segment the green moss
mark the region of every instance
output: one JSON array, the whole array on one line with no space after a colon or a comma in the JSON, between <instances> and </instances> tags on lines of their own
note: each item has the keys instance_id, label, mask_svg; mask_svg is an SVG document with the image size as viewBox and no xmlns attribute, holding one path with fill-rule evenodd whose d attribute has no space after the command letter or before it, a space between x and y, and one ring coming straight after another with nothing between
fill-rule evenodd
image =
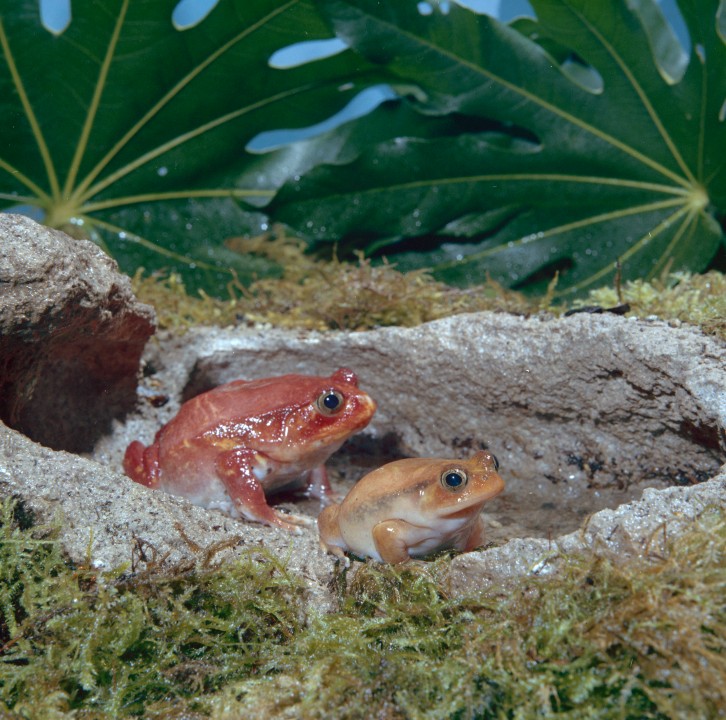
<instances>
[{"instance_id":1,"label":"green moss","mask_svg":"<svg viewBox=\"0 0 726 720\"><path fill-rule=\"evenodd\" d=\"M629 303L632 313L640 317L656 316L666 320L676 320L701 327L705 332L726 339L726 276L716 271L711 271L699 276L687 273L673 273L658 281L648 282L640 280L625 283L619 295L615 288L602 288L591 292L587 299L577 303L576 306L591 305L599 305L603 307L611 307L620 303Z\"/></svg>"},{"instance_id":2,"label":"green moss","mask_svg":"<svg viewBox=\"0 0 726 720\"><path fill-rule=\"evenodd\" d=\"M726 610L722 601L726 578L726 525L723 513L707 513L693 531L671 548L669 555L625 567L589 557L573 557L559 577L540 581L528 580L466 600L449 600L435 576L441 569L441 560L429 570L367 566L349 587L340 615L316 620L296 642L302 652L289 654L275 665L284 676L238 683L232 691L253 716L364 718L369 717L443 718L530 717L617 718L716 717L726 711Z\"/></svg>"},{"instance_id":3,"label":"green moss","mask_svg":"<svg viewBox=\"0 0 726 720\"><path fill-rule=\"evenodd\" d=\"M195 567L154 567L143 574L99 573L88 567L69 567L61 558L51 527L20 531L12 518L14 505L9 501L4 504L0 534L0 570L3 582L0 597L0 713L11 710L21 717L61 717L76 710L97 711L99 717L119 717L158 711L165 717L175 706L193 710L197 696L214 692L231 679L254 675L261 662L260 649L285 643L301 629L303 582L290 576L280 562L258 549L221 568L207 568L209 553L200 552L200 561Z\"/></svg>"},{"instance_id":4,"label":"green moss","mask_svg":"<svg viewBox=\"0 0 726 720\"><path fill-rule=\"evenodd\" d=\"M125 717L454 718L711 718L726 714L726 514L710 509L661 556L650 556L624 567L592 556L571 557L557 577L519 580L468 598L452 598L447 590L448 558L396 567L367 563L354 574L342 569L335 578L340 610L325 616L307 609L304 580L289 573L282 562L257 549L245 552L239 560L214 568L214 548L199 551L199 562L175 567L153 565L143 573L98 573L87 567L70 567L62 560L51 528L19 529L12 502L5 502L0 530L0 573L0 710L22 717Z\"/></svg>"}]
</instances>

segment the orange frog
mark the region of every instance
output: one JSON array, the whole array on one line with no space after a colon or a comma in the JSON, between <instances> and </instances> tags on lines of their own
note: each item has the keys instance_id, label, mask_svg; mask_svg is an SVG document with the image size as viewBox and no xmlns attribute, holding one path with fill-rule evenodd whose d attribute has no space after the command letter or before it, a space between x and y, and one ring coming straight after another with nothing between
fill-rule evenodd
<instances>
[{"instance_id":1,"label":"orange frog","mask_svg":"<svg viewBox=\"0 0 726 720\"><path fill-rule=\"evenodd\" d=\"M434 458L410 458L389 463L366 475L352 488L342 503L325 507L318 519L321 548L343 558L345 551L389 563L405 562L413 556L424 556L441 549L471 550L483 544L484 526L480 513L485 503L503 490L504 484L498 473L498 462L492 454L482 450L466 461Z\"/></svg>"},{"instance_id":2,"label":"orange frog","mask_svg":"<svg viewBox=\"0 0 726 720\"><path fill-rule=\"evenodd\" d=\"M237 380L203 393L184 403L175 417L160 430L148 448L138 441L131 442L126 451L123 464L125 474L140 484L185 497L195 505L220 509L231 515L292 530L298 525L311 524L310 519L277 511L268 505L266 495L282 489L305 487L310 495L325 500L330 490L324 463L346 439L366 426L375 412L376 404L369 395L359 389L356 374L342 367L328 378L293 374L251 381Z\"/></svg>"}]
</instances>

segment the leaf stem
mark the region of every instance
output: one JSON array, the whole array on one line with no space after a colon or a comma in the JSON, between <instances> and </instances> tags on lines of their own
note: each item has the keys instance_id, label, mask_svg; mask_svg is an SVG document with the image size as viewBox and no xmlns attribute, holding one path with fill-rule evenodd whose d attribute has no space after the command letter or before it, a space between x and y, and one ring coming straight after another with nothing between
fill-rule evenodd
<instances>
[{"instance_id":1,"label":"leaf stem","mask_svg":"<svg viewBox=\"0 0 726 720\"><path fill-rule=\"evenodd\" d=\"M34 196L22 196L9 193L0 192L0 200L7 200L13 202L18 205L28 205L42 207L42 204L38 202L38 198Z\"/></svg>"},{"instance_id":2,"label":"leaf stem","mask_svg":"<svg viewBox=\"0 0 726 720\"><path fill-rule=\"evenodd\" d=\"M37 204L50 204L51 197L28 177L13 166L0 158L0 169L4 170L28 188L32 192L37 196L33 201Z\"/></svg>"},{"instance_id":3,"label":"leaf stem","mask_svg":"<svg viewBox=\"0 0 726 720\"><path fill-rule=\"evenodd\" d=\"M505 182L509 181L524 182L540 182L549 184L557 182L609 186L662 193L666 195L676 196L676 202L681 202L692 194L694 188L686 187L676 187L648 182L619 178L573 175L554 173L493 173L489 174L452 177L434 178L387 185L383 188L379 187L367 188L355 191L355 194L363 196L367 194L412 189L429 186L437 186L476 183L483 182ZM351 193L349 190L343 190L338 196ZM329 197L335 197L336 193L330 193Z\"/></svg>"},{"instance_id":4,"label":"leaf stem","mask_svg":"<svg viewBox=\"0 0 726 720\"><path fill-rule=\"evenodd\" d=\"M291 1L275 9L228 41L190 71L157 102L124 134L86 176L73 193L73 199L81 203L124 175L143 164L139 160L124 167L105 180L89 189L89 187L112 160L138 133L147 124L175 97L186 87L203 71L236 44L299 1L300 0L289 0ZM162 153L151 151L143 156L145 162Z\"/></svg>"},{"instance_id":5,"label":"leaf stem","mask_svg":"<svg viewBox=\"0 0 726 720\"><path fill-rule=\"evenodd\" d=\"M699 209L690 206L686 220L679 228L666 249L660 256L657 262L648 273L647 277L652 278L658 276L662 269L671 258L674 249L680 242L686 231L690 229L690 238L698 225L693 221L699 215Z\"/></svg>"},{"instance_id":6,"label":"leaf stem","mask_svg":"<svg viewBox=\"0 0 726 720\"><path fill-rule=\"evenodd\" d=\"M614 60L634 90L661 137L691 186L696 183L696 179L664 126L645 92L631 70L612 46L582 14L573 9L572 11L579 16L582 22L598 40L608 53ZM684 180L674 175L674 180L677 178L682 185Z\"/></svg>"},{"instance_id":7,"label":"leaf stem","mask_svg":"<svg viewBox=\"0 0 726 720\"><path fill-rule=\"evenodd\" d=\"M60 188L57 176L51 156L39 124L22 81L11 50L1 17L0 18L0 45L5 56L12 79L34 136L46 170L52 196L58 198L60 197ZM26 179L22 180L25 176L19 174L19 178L28 187L35 192L37 186ZM50 200L48 195L41 191L41 195Z\"/></svg>"},{"instance_id":8,"label":"leaf stem","mask_svg":"<svg viewBox=\"0 0 726 720\"><path fill-rule=\"evenodd\" d=\"M116 198L83 205L83 209L86 214L118 207L148 202L157 202L180 199L209 198L226 198L243 199L247 197L256 197L271 198L275 192L271 190L261 190L228 188L224 189L192 190L150 193Z\"/></svg>"},{"instance_id":9,"label":"leaf stem","mask_svg":"<svg viewBox=\"0 0 726 720\"><path fill-rule=\"evenodd\" d=\"M481 75L553 114L609 144L663 175L682 187L688 188L690 184L689 179L693 177L685 164L681 165L687 175L686 179L624 142L580 118L535 94L472 62L442 47L426 41L422 38L397 26L376 17L375 21L389 26L399 34L404 35L415 44L424 45L430 50L448 58L457 63L468 68L476 74ZM680 156L672 145L672 140L669 147L678 161ZM671 140L667 135L664 138L667 142Z\"/></svg>"},{"instance_id":10,"label":"leaf stem","mask_svg":"<svg viewBox=\"0 0 726 720\"><path fill-rule=\"evenodd\" d=\"M108 74L119 39L128 8L129 0L123 0L116 23L113 30L104 59L101 65L98 78L80 137L76 146L64 187L64 195L70 195L76 179L83 156L86 150L91 130L100 104L100 100L107 80Z\"/></svg>"},{"instance_id":11,"label":"leaf stem","mask_svg":"<svg viewBox=\"0 0 726 720\"><path fill-rule=\"evenodd\" d=\"M625 251L619 258L620 262L624 264L632 255L642 250L646 243L651 241L657 237L675 222L679 220L684 214L692 215L694 211L688 206L682 206L678 210L662 220L656 227L648 231ZM611 266L607 265L586 279L576 285L571 286L560 295L577 293L586 287L591 285L606 275L611 271Z\"/></svg>"},{"instance_id":12,"label":"leaf stem","mask_svg":"<svg viewBox=\"0 0 726 720\"><path fill-rule=\"evenodd\" d=\"M266 105L306 91L312 88L315 84L311 83L304 86L300 86L277 94L248 106L241 108L216 118L187 132L177 136L142 155L120 168L89 188L85 189L80 199L81 203L96 195L117 181L135 170L167 152L213 129ZM78 199L80 191L80 185L73 197Z\"/></svg>"},{"instance_id":13,"label":"leaf stem","mask_svg":"<svg viewBox=\"0 0 726 720\"><path fill-rule=\"evenodd\" d=\"M193 265L204 269L225 272L232 275L227 268L210 264L198 259L186 256L167 249L141 236L126 229L98 219L98 218L83 215L82 219L90 225L101 228L117 236L126 238L137 244L147 249L169 258L173 259L186 265Z\"/></svg>"},{"instance_id":14,"label":"leaf stem","mask_svg":"<svg viewBox=\"0 0 726 720\"><path fill-rule=\"evenodd\" d=\"M557 226L544 231L530 234L519 238L506 245L489 248L467 255L461 260L453 261L439 265L437 269L444 269L456 266L474 259L479 259L492 256L516 246L526 245L532 242L593 225L611 221L638 214L652 212L673 207L687 207L680 198L665 200L600 214ZM629 250L624 257L628 256ZM607 267L604 272L608 272Z\"/></svg>"}]
</instances>

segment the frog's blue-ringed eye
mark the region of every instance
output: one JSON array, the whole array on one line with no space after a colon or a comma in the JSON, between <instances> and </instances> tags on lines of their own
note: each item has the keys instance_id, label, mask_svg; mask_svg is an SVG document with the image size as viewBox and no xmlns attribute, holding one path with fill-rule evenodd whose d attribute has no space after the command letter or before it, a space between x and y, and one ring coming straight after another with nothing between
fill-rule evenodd
<instances>
[{"instance_id":1,"label":"frog's blue-ringed eye","mask_svg":"<svg viewBox=\"0 0 726 720\"><path fill-rule=\"evenodd\" d=\"M324 416L331 416L341 411L344 406L344 398L342 394L334 390L327 390L318 397L316 404L317 408Z\"/></svg>"},{"instance_id":2,"label":"frog's blue-ringed eye","mask_svg":"<svg viewBox=\"0 0 726 720\"><path fill-rule=\"evenodd\" d=\"M457 490L462 488L467 484L468 480L466 473L458 469L453 470L447 470L442 473L441 480L443 487L449 490Z\"/></svg>"}]
</instances>

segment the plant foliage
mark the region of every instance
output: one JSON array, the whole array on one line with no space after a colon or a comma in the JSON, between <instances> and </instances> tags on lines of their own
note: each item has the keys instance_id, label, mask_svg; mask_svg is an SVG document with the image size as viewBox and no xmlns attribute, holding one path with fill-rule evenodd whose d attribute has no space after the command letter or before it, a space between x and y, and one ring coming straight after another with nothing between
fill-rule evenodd
<instances>
[{"instance_id":1,"label":"plant foliage","mask_svg":"<svg viewBox=\"0 0 726 720\"><path fill-rule=\"evenodd\" d=\"M487 274L506 286L540 288L559 270L559 290L582 291L608 280L615 260L622 262L624 279L658 277L665 269L702 271L717 251L726 209L726 45L726 0L677 0L690 37L690 52L684 50L653 0L531 0L538 18L506 25L450 3L431 3L432 12L424 16L414 0L386 3L368 0L222 0L194 27L176 28L170 19L178 0L73 2L70 26L56 35L41 26L37 0L0 0L0 208L31 209L47 223L100 242L131 272L141 265L184 271L186 284L199 286L199 271L234 270L245 284L276 266L264 257L232 253L223 240L279 219L316 244L389 255L400 269L432 268L437 278L460 283L482 283ZM320 137L260 155L245 148L263 130L306 127L336 113L358 90L386 80L402 98ZM333 57L284 69L270 65L272 53L293 44L336 34L352 48ZM216 293L230 279L209 278Z\"/></svg>"},{"instance_id":2,"label":"plant foliage","mask_svg":"<svg viewBox=\"0 0 726 720\"><path fill-rule=\"evenodd\" d=\"M434 2L432 14L422 15L415 2L380 3L375 0L322 0L323 7L337 35L368 60L385 69L392 85L410 90L409 102L423 116L454 119L460 130L423 138L420 119L397 137L365 149L355 160L315 169L298 180L290 180L273 202L273 216L321 242L334 242L382 250L402 268L433 266L438 277L455 282L482 282L486 274L512 287L540 286L559 269L559 290L580 291L609 280L615 261L621 262L625 279L659 276L665 269L702 271L717 251L723 233L718 221L726 211L726 54L723 0L678 0L692 48L687 55L653 0L614 0L605 4L579 0L531 0L538 19L507 25L452 4L443 13Z\"/></svg>"},{"instance_id":3,"label":"plant foliage","mask_svg":"<svg viewBox=\"0 0 726 720\"><path fill-rule=\"evenodd\" d=\"M0 0L0 110L4 123L0 139L0 208L34 208L47 224L82 234L106 246L126 270L163 264L178 268L232 266L247 279L267 265L225 250L222 240L249 227L253 219L236 201L266 202L285 175L279 164L274 179L252 169L260 158L246 151L246 144L258 133L276 126L305 127L338 111L357 90L357 76L366 71L366 63L348 53L284 70L269 65L274 51L305 40L332 36L312 2L304 0L222 0L199 24L182 30L172 25L172 13L179 0L136 2L129 0L73 0L71 24L57 35L41 25L38 0ZM149 248L165 253L163 258L148 253Z\"/></svg>"}]
</instances>

